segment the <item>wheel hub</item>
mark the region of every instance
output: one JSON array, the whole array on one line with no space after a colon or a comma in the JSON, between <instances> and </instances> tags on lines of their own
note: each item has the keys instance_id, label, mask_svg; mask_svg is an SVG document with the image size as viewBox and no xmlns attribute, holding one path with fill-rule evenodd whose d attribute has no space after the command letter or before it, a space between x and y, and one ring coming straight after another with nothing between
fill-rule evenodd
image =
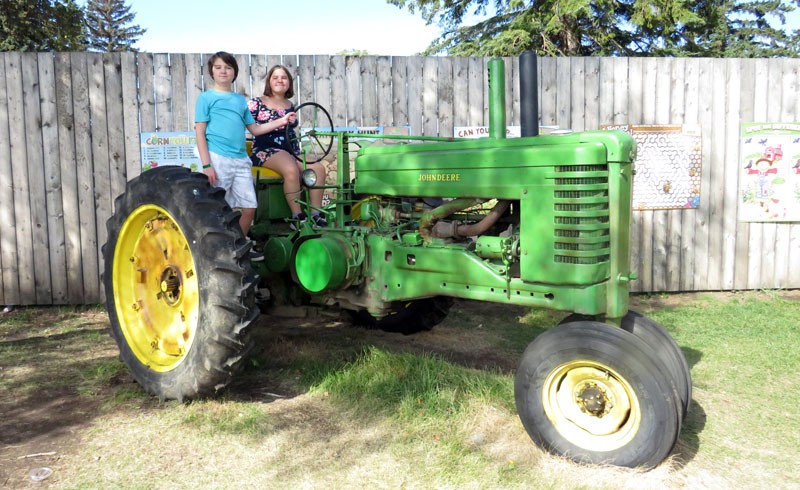
<instances>
[{"instance_id":1,"label":"wheel hub","mask_svg":"<svg viewBox=\"0 0 800 490\"><path fill-rule=\"evenodd\" d=\"M159 298L165 301L168 305L173 306L179 302L181 297L181 274L174 266L168 266L161 274Z\"/></svg>"},{"instance_id":2,"label":"wheel hub","mask_svg":"<svg viewBox=\"0 0 800 490\"><path fill-rule=\"evenodd\" d=\"M576 397L576 402L581 408L582 412L601 418L608 413L613 408L613 404L604 389L593 382L588 382L579 388Z\"/></svg>"}]
</instances>

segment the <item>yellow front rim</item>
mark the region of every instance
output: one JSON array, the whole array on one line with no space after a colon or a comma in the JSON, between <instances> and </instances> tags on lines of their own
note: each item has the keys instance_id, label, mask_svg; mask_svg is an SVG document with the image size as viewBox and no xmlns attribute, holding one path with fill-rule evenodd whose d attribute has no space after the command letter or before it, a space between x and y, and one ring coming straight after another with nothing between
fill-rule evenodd
<instances>
[{"instance_id":1,"label":"yellow front rim","mask_svg":"<svg viewBox=\"0 0 800 490\"><path fill-rule=\"evenodd\" d=\"M158 372L164 372L174 369L184 360L191 347L197 328L199 312L199 287L193 256L185 235L172 216L161 207L154 205L144 205L133 211L127 218L120 231L114 252L112 281L117 316L121 330L130 349L141 363Z\"/></svg>"},{"instance_id":2,"label":"yellow front rim","mask_svg":"<svg viewBox=\"0 0 800 490\"><path fill-rule=\"evenodd\" d=\"M612 451L624 446L632 440L638 431L641 421L642 414L638 399L629 383L615 371L607 366L593 361L578 360L563 364L552 370L546 379L543 388L543 407L548 418L560 434L571 443L589 451Z\"/></svg>"}]
</instances>

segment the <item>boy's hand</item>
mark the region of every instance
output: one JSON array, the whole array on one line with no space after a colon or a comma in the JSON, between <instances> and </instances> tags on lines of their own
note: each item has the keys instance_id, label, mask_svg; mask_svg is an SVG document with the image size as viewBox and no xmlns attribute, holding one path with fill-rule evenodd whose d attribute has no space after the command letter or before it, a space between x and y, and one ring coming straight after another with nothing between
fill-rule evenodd
<instances>
[{"instance_id":1,"label":"boy's hand","mask_svg":"<svg viewBox=\"0 0 800 490\"><path fill-rule=\"evenodd\" d=\"M208 177L209 182L212 186L216 186L217 180L217 178L216 173L213 167L208 167L210 168L203 169L203 173Z\"/></svg>"}]
</instances>

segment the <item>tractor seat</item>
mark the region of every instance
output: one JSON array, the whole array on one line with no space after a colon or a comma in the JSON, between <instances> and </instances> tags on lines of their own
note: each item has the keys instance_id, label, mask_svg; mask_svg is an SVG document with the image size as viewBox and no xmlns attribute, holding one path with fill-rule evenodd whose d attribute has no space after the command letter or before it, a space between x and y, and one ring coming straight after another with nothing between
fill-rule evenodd
<instances>
[{"instance_id":1,"label":"tractor seat","mask_svg":"<svg viewBox=\"0 0 800 490\"><path fill-rule=\"evenodd\" d=\"M268 180L281 180L282 176L277 172L271 169L257 166L253 166L251 171L253 176L257 181Z\"/></svg>"},{"instance_id":2,"label":"tractor seat","mask_svg":"<svg viewBox=\"0 0 800 490\"><path fill-rule=\"evenodd\" d=\"M281 175L277 172L268 168L253 166L252 171L253 178L258 181L265 180L278 180L282 179ZM246 151L249 156L251 152L253 143L252 137L248 135L246 138Z\"/></svg>"}]
</instances>

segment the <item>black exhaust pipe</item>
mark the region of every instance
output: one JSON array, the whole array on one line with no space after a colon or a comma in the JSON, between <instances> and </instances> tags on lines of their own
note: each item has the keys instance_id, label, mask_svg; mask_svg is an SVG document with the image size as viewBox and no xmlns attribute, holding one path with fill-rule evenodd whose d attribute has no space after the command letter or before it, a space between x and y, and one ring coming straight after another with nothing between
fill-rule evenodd
<instances>
[{"instance_id":1,"label":"black exhaust pipe","mask_svg":"<svg viewBox=\"0 0 800 490\"><path fill-rule=\"evenodd\" d=\"M522 137L539 135L538 85L537 78L538 74L536 53L532 51L526 51L521 54L519 60L520 78L520 131Z\"/></svg>"}]
</instances>

